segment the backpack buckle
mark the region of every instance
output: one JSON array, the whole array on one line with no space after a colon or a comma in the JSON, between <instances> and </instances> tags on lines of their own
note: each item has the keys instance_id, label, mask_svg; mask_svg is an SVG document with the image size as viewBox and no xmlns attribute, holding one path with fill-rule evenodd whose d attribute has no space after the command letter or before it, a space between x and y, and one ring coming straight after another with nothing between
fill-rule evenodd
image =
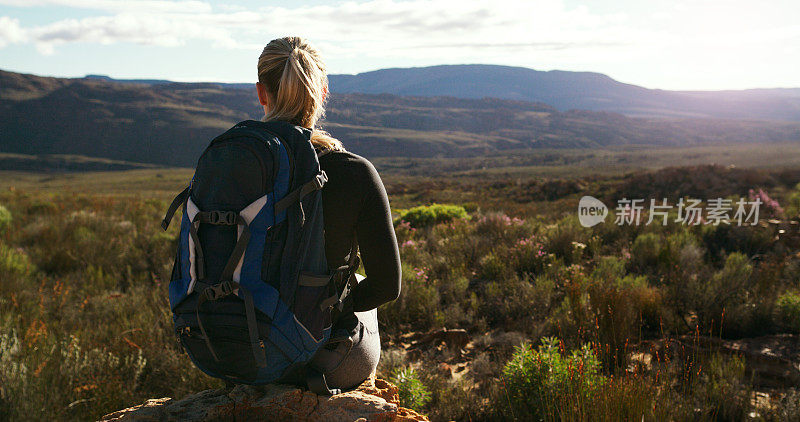
<instances>
[{"instance_id":1,"label":"backpack buckle","mask_svg":"<svg viewBox=\"0 0 800 422\"><path fill-rule=\"evenodd\" d=\"M217 225L235 225L236 221L237 213L233 211L209 211L209 223Z\"/></svg>"},{"instance_id":2,"label":"backpack buckle","mask_svg":"<svg viewBox=\"0 0 800 422\"><path fill-rule=\"evenodd\" d=\"M316 190L320 190L328 180L327 176L325 172L326 171L321 171L320 173L316 175L313 181L315 186Z\"/></svg>"},{"instance_id":3,"label":"backpack buckle","mask_svg":"<svg viewBox=\"0 0 800 422\"><path fill-rule=\"evenodd\" d=\"M216 285L207 287L203 292L206 300L211 301L217 301L216 300L227 296L233 293L234 289L230 281L226 281Z\"/></svg>"},{"instance_id":4,"label":"backpack buckle","mask_svg":"<svg viewBox=\"0 0 800 422\"><path fill-rule=\"evenodd\" d=\"M218 285L219 291L222 293L217 297L223 297L232 294L234 290L232 285L230 281L224 281Z\"/></svg>"}]
</instances>

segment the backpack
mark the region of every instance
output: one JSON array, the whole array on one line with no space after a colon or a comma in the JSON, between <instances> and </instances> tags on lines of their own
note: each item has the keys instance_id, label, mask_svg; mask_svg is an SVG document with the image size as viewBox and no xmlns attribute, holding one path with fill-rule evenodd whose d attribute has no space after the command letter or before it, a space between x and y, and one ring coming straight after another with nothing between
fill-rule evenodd
<instances>
[{"instance_id":1,"label":"backpack","mask_svg":"<svg viewBox=\"0 0 800 422\"><path fill-rule=\"evenodd\" d=\"M310 141L311 130L282 121L265 122L249 120L238 124L213 140L200 157L191 183L171 202L161 226L166 230L176 210L183 205L179 238L169 289L169 300L178 341L195 365L205 373L230 383L261 384L274 382L304 384L317 394L332 394L338 392L328 388L324 375L309 364L316 352L330 340L332 322L341 310L343 301L355 283L355 271L360 264L355 239L346 265L330 272L326 262L321 190L328 178L320 168L317 154Z\"/></svg>"}]
</instances>

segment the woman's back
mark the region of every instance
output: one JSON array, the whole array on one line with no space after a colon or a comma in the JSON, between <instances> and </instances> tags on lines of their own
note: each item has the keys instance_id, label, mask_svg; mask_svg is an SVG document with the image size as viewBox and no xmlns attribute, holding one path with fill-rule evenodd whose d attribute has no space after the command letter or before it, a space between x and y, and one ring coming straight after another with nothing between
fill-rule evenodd
<instances>
[{"instance_id":1,"label":"woman's back","mask_svg":"<svg viewBox=\"0 0 800 422\"><path fill-rule=\"evenodd\" d=\"M334 268L344 265L355 235L357 239L366 277L352 292L352 310L357 312L366 311L397 298L400 291L400 259L387 195L381 179L373 165L366 159L353 153L342 151L331 151L320 158L321 168L328 174L328 181L323 189L323 210L325 223L326 253L329 267Z\"/></svg>"},{"instance_id":2,"label":"woman's back","mask_svg":"<svg viewBox=\"0 0 800 422\"><path fill-rule=\"evenodd\" d=\"M332 334L332 343L320 350L313 362L326 376L330 385L340 388L348 388L358 384L375 370L380 356L380 340L377 321L377 307L396 298L400 292L401 264L388 199L380 177L372 164L364 158L346 151L330 151L320 157L320 168L327 173L328 181L322 190L326 254L330 269L345 265L355 236L358 244L366 277L353 290L346 300L344 309L334 327Z\"/></svg>"}]
</instances>

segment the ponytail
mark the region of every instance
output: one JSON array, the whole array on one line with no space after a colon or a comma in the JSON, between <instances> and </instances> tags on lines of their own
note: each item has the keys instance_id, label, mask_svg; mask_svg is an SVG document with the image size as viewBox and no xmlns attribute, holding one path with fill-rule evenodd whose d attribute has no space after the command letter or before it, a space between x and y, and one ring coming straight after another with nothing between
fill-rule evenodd
<instances>
[{"instance_id":1,"label":"ponytail","mask_svg":"<svg viewBox=\"0 0 800 422\"><path fill-rule=\"evenodd\" d=\"M305 40L298 37L286 37L273 40L265 47L258 61L258 80L266 87L272 106L263 120L282 120L312 129L311 141L315 147L334 150L344 150L342 143L320 128L315 126L324 115L328 80L325 66L318 51Z\"/></svg>"}]
</instances>

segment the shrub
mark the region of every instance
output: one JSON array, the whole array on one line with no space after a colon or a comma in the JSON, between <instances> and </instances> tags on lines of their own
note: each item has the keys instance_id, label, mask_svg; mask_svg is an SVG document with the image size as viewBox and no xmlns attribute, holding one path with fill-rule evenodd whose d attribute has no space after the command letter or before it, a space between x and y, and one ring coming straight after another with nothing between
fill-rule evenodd
<instances>
[{"instance_id":1,"label":"shrub","mask_svg":"<svg viewBox=\"0 0 800 422\"><path fill-rule=\"evenodd\" d=\"M777 301L776 305L778 317L778 323L786 329L792 332L796 333L800 332L800 295L796 292L787 292L780 296Z\"/></svg>"},{"instance_id":2,"label":"shrub","mask_svg":"<svg viewBox=\"0 0 800 422\"><path fill-rule=\"evenodd\" d=\"M509 264L507 259L491 252L482 257L478 263L478 274L481 279L492 281L500 281L510 278L513 274L511 266Z\"/></svg>"},{"instance_id":3,"label":"shrub","mask_svg":"<svg viewBox=\"0 0 800 422\"><path fill-rule=\"evenodd\" d=\"M800 184L795 186L794 191L790 195L788 199L788 205L786 209L786 215L790 218L796 218L800 217Z\"/></svg>"},{"instance_id":4,"label":"shrub","mask_svg":"<svg viewBox=\"0 0 800 422\"><path fill-rule=\"evenodd\" d=\"M7 276L12 276L21 277L29 275L32 270L32 266L30 261L26 255L21 250L10 247L0 242L0 274Z\"/></svg>"},{"instance_id":5,"label":"shrub","mask_svg":"<svg viewBox=\"0 0 800 422\"><path fill-rule=\"evenodd\" d=\"M545 246L545 250L552 253L557 257L562 259L564 263L568 265L580 263L586 249L589 237L587 233L587 229L582 227L576 223L576 219L568 219L561 221L549 229L545 236L547 239Z\"/></svg>"},{"instance_id":6,"label":"shrub","mask_svg":"<svg viewBox=\"0 0 800 422\"><path fill-rule=\"evenodd\" d=\"M431 398L431 393L419 378L416 372L410 368L395 371L390 381L397 385L399 389L399 397L400 405L409 408L416 409L420 409L427 405Z\"/></svg>"},{"instance_id":7,"label":"shrub","mask_svg":"<svg viewBox=\"0 0 800 422\"><path fill-rule=\"evenodd\" d=\"M740 252L749 256L761 254L769 250L774 243L774 235L770 230L765 230L761 227L730 225L707 225L702 228L701 236L710 257L716 265L724 262L726 255L732 252Z\"/></svg>"},{"instance_id":8,"label":"shrub","mask_svg":"<svg viewBox=\"0 0 800 422\"><path fill-rule=\"evenodd\" d=\"M519 277L514 275L507 279L488 282L485 287L482 298L478 301L480 314L486 318L491 325L502 327L506 329L515 329L530 332L535 328L534 322L545 320L554 300L555 292L555 282L549 277L540 277L532 281L529 276Z\"/></svg>"},{"instance_id":9,"label":"shrub","mask_svg":"<svg viewBox=\"0 0 800 422\"><path fill-rule=\"evenodd\" d=\"M626 363L626 356L632 350L625 350L628 346L639 342L643 328L652 332L656 331L661 320L660 315L661 298L658 290L648 285L647 279L643 276L625 275L622 263L612 258L605 258L592 275L588 289L592 313L587 322L594 327L585 327L596 336L597 343L601 346L603 363L609 367L618 367Z\"/></svg>"},{"instance_id":10,"label":"shrub","mask_svg":"<svg viewBox=\"0 0 800 422\"><path fill-rule=\"evenodd\" d=\"M726 356L718 354L713 354L707 363L707 369L702 375L699 381L703 384L697 393L702 401L708 406L707 413L714 416L716 420L746 420L753 407L751 400L751 392L745 384L746 379L744 358L737 356Z\"/></svg>"},{"instance_id":11,"label":"shrub","mask_svg":"<svg viewBox=\"0 0 800 422\"><path fill-rule=\"evenodd\" d=\"M413 227L419 228L433 225L434 224L451 221L455 219L466 219L469 217L466 210L462 206L439 204L418 206L404 211L400 213L399 220L408 222Z\"/></svg>"},{"instance_id":12,"label":"shrub","mask_svg":"<svg viewBox=\"0 0 800 422\"><path fill-rule=\"evenodd\" d=\"M398 327L405 323L419 329L426 329L434 325L442 325L444 317L440 309L440 296L437 287L429 277L424 268L410 267L403 263L401 286L402 293L398 299L383 306L379 314L383 322L394 327Z\"/></svg>"},{"instance_id":13,"label":"shrub","mask_svg":"<svg viewBox=\"0 0 800 422\"><path fill-rule=\"evenodd\" d=\"M29 277L34 271L34 267L26 254L20 249L10 247L0 241L0 293L0 304L10 295L14 295L26 292L26 285L29 284Z\"/></svg>"},{"instance_id":14,"label":"shrub","mask_svg":"<svg viewBox=\"0 0 800 422\"><path fill-rule=\"evenodd\" d=\"M381 354L378 365L376 369L376 375L380 378L388 379L398 371L407 365L407 358L405 350L395 349L391 349L381 348Z\"/></svg>"},{"instance_id":15,"label":"shrub","mask_svg":"<svg viewBox=\"0 0 800 422\"><path fill-rule=\"evenodd\" d=\"M0 236L6 233L11 225L12 221L12 216L10 211L2 205L0 205Z\"/></svg>"},{"instance_id":16,"label":"shrub","mask_svg":"<svg viewBox=\"0 0 800 422\"><path fill-rule=\"evenodd\" d=\"M510 217L504 213L500 212L488 212L476 219L475 230L479 235L492 240L496 244L508 244L526 235L527 229L525 220L515 217Z\"/></svg>"},{"instance_id":17,"label":"shrub","mask_svg":"<svg viewBox=\"0 0 800 422\"><path fill-rule=\"evenodd\" d=\"M48 200L42 201L36 201L30 204L27 209L27 213L30 215L53 215L58 212L58 208L55 203Z\"/></svg>"},{"instance_id":18,"label":"shrub","mask_svg":"<svg viewBox=\"0 0 800 422\"><path fill-rule=\"evenodd\" d=\"M633 269L642 272L650 272L658 266L659 258L662 248L662 243L659 235L654 233L646 233L638 236L634 241L631 247L631 265Z\"/></svg>"},{"instance_id":19,"label":"shrub","mask_svg":"<svg viewBox=\"0 0 800 422\"><path fill-rule=\"evenodd\" d=\"M544 247L539 238L535 236L520 239L516 242L514 251L515 253L515 269L522 274L526 273L539 274L543 272L547 266L552 260L552 256L545 251Z\"/></svg>"},{"instance_id":20,"label":"shrub","mask_svg":"<svg viewBox=\"0 0 800 422\"><path fill-rule=\"evenodd\" d=\"M409 241L413 239L416 231L407 221L402 221L397 218L395 226L395 232L398 243L401 247L404 243Z\"/></svg>"},{"instance_id":21,"label":"shrub","mask_svg":"<svg viewBox=\"0 0 800 422\"><path fill-rule=\"evenodd\" d=\"M752 266L748 258L740 253L732 253L727 257L724 267L712 276L710 280L698 280L694 285L695 308L701 326L719 333L721 323L725 323L726 333L731 334L746 327L750 313L746 306L747 293L751 284Z\"/></svg>"},{"instance_id":22,"label":"shrub","mask_svg":"<svg viewBox=\"0 0 800 422\"><path fill-rule=\"evenodd\" d=\"M519 420L580 420L579 415L585 415L590 406L590 402L607 379L600 374L601 366L599 361L588 345L573 351L569 354L563 353L559 350L560 342L555 338L544 338L541 345L535 350L528 345L519 346L503 370L503 377L512 408L512 412Z\"/></svg>"}]
</instances>

